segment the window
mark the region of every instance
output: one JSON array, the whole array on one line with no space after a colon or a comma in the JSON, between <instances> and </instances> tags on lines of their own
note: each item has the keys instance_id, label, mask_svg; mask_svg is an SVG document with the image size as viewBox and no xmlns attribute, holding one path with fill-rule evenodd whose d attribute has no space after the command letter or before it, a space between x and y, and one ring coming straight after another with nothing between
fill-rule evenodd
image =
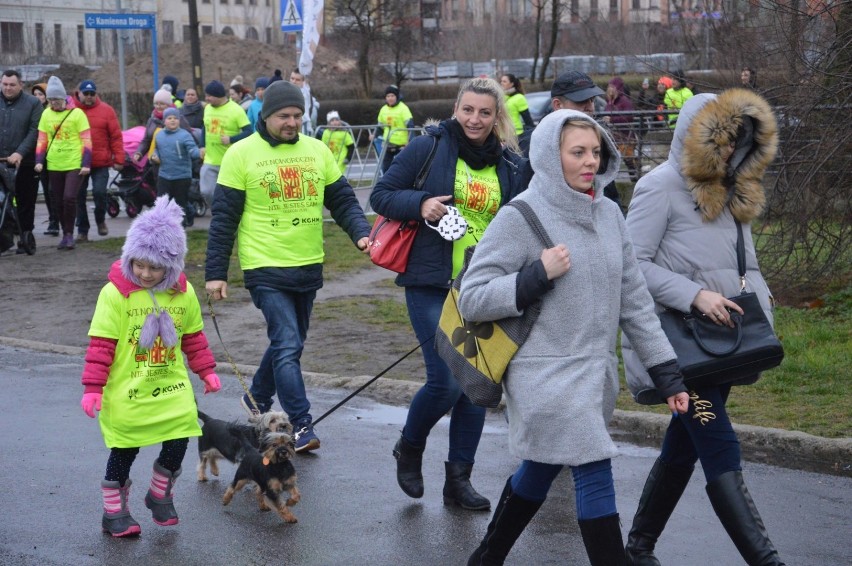
<instances>
[{"instance_id":1,"label":"window","mask_svg":"<svg viewBox=\"0 0 852 566\"><path fill-rule=\"evenodd\" d=\"M243 4L243 0L235 0L235 4L237 5L241 5Z\"/></svg>"},{"instance_id":2,"label":"window","mask_svg":"<svg viewBox=\"0 0 852 566\"><path fill-rule=\"evenodd\" d=\"M183 25L182 28L182 39L184 43L191 41L192 28L188 25Z\"/></svg>"},{"instance_id":3,"label":"window","mask_svg":"<svg viewBox=\"0 0 852 566\"><path fill-rule=\"evenodd\" d=\"M268 27L266 28L265 29L265 42L268 44L272 44L272 28Z\"/></svg>"},{"instance_id":4,"label":"window","mask_svg":"<svg viewBox=\"0 0 852 566\"><path fill-rule=\"evenodd\" d=\"M253 6L256 6L257 4L257 0L249 0L249 4Z\"/></svg>"},{"instance_id":5,"label":"window","mask_svg":"<svg viewBox=\"0 0 852 566\"><path fill-rule=\"evenodd\" d=\"M104 57L104 52L102 40L102 29L95 29L95 37L96 57Z\"/></svg>"},{"instance_id":6,"label":"window","mask_svg":"<svg viewBox=\"0 0 852 566\"><path fill-rule=\"evenodd\" d=\"M211 4L211 0L202 0L202 3L205 4Z\"/></svg>"},{"instance_id":7,"label":"window","mask_svg":"<svg viewBox=\"0 0 852 566\"><path fill-rule=\"evenodd\" d=\"M610 0L610 13L616 16L616 18L619 12L619 0Z\"/></svg>"},{"instance_id":8,"label":"window","mask_svg":"<svg viewBox=\"0 0 852 566\"><path fill-rule=\"evenodd\" d=\"M220 0L220 4L224 4L226 5L228 4L228 0Z\"/></svg>"},{"instance_id":9,"label":"window","mask_svg":"<svg viewBox=\"0 0 852 566\"><path fill-rule=\"evenodd\" d=\"M44 25L41 23L35 23L35 28L36 53L41 56L44 52Z\"/></svg>"},{"instance_id":10,"label":"window","mask_svg":"<svg viewBox=\"0 0 852 566\"><path fill-rule=\"evenodd\" d=\"M260 39L257 31L253 26L249 26L246 31L246 39L251 39L256 40Z\"/></svg>"},{"instance_id":11,"label":"window","mask_svg":"<svg viewBox=\"0 0 852 566\"><path fill-rule=\"evenodd\" d=\"M2 36L2 40L0 40L0 46L3 52L12 53L23 53L23 23L17 22L0 22L0 36Z\"/></svg>"},{"instance_id":12,"label":"window","mask_svg":"<svg viewBox=\"0 0 852 566\"><path fill-rule=\"evenodd\" d=\"M632 0L632 9L635 10L640 10L641 8L641 0Z\"/></svg>"},{"instance_id":13,"label":"window","mask_svg":"<svg viewBox=\"0 0 852 566\"><path fill-rule=\"evenodd\" d=\"M78 55L85 56L85 29L83 25L77 25L77 47Z\"/></svg>"},{"instance_id":14,"label":"window","mask_svg":"<svg viewBox=\"0 0 852 566\"><path fill-rule=\"evenodd\" d=\"M599 11L598 0L590 0L590 20L595 21L598 19Z\"/></svg>"},{"instance_id":15,"label":"window","mask_svg":"<svg viewBox=\"0 0 852 566\"><path fill-rule=\"evenodd\" d=\"M201 35L204 36L210 35L213 33L213 29L211 25L202 25L201 28Z\"/></svg>"},{"instance_id":16,"label":"window","mask_svg":"<svg viewBox=\"0 0 852 566\"><path fill-rule=\"evenodd\" d=\"M174 22L169 20L163 20L161 24L162 28L162 43L174 43Z\"/></svg>"},{"instance_id":17,"label":"window","mask_svg":"<svg viewBox=\"0 0 852 566\"><path fill-rule=\"evenodd\" d=\"M221 32L223 35L227 35L232 36L234 35L233 29L229 26L225 26L222 30Z\"/></svg>"},{"instance_id":18,"label":"window","mask_svg":"<svg viewBox=\"0 0 852 566\"><path fill-rule=\"evenodd\" d=\"M59 57L62 53L63 48L62 39L62 28L61 24L54 24L54 54Z\"/></svg>"},{"instance_id":19,"label":"window","mask_svg":"<svg viewBox=\"0 0 852 566\"><path fill-rule=\"evenodd\" d=\"M579 23L579 0L570 0L570 5L571 23Z\"/></svg>"}]
</instances>

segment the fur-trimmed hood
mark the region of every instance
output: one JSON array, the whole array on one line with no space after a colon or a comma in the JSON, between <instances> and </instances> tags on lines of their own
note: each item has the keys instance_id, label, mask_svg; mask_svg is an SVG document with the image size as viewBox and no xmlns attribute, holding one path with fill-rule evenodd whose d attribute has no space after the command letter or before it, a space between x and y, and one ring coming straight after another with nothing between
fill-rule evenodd
<instances>
[{"instance_id":1,"label":"fur-trimmed hood","mask_svg":"<svg viewBox=\"0 0 852 566\"><path fill-rule=\"evenodd\" d=\"M700 94L688 100L680 112L669 156L685 178L686 184L705 221L710 221L718 217L728 204L735 219L747 224L761 214L765 205L763 178L766 170L775 157L778 144L778 131L776 119L767 101L751 90L734 88L717 95ZM737 144L734 154L727 162L721 152L731 143ZM730 198L727 187L732 185L735 193Z\"/></svg>"}]
</instances>

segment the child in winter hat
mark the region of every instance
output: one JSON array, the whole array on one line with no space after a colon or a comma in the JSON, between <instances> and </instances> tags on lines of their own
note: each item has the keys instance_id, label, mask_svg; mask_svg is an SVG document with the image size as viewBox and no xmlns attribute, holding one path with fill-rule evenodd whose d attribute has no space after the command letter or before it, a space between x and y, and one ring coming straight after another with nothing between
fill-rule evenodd
<instances>
[{"instance_id":1,"label":"child in winter hat","mask_svg":"<svg viewBox=\"0 0 852 566\"><path fill-rule=\"evenodd\" d=\"M153 208L137 217L128 231L120 259L111 266L108 283L101 290L89 332L90 338L82 378L84 389L80 407L92 418L101 410L100 425L106 446L110 449L105 478L101 483L103 502L102 529L115 537L137 536L142 530L129 511L130 468L140 447L162 443L159 456L154 463L150 487L144 499L155 523L164 526L177 525L178 518L173 502L175 480L179 476L189 437L201 435L193 391L184 362L185 354L190 369L202 378L205 393L219 391L221 382L214 371L216 363L203 331L200 305L192 286L182 272L187 247L185 234L181 224L183 212L179 205L165 196L157 199Z\"/></svg>"}]
</instances>

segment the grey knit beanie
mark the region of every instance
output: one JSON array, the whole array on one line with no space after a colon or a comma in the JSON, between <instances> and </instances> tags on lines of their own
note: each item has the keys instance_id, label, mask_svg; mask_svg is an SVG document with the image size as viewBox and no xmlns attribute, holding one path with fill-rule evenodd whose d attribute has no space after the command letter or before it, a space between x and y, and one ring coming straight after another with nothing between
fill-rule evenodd
<instances>
[{"instance_id":1,"label":"grey knit beanie","mask_svg":"<svg viewBox=\"0 0 852 566\"><path fill-rule=\"evenodd\" d=\"M56 76L51 76L48 81L45 94L48 99L65 99L67 95L65 88L61 80Z\"/></svg>"},{"instance_id":2,"label":"grey knit beanie","mask_svg":"<svg viewBox=\"0 0 852 566\"><path fill-rule=\"evenodd\" d=\"M303 113L305 109L305 104L304 97L301 90L295 85L285 81L277 81L270 85L264 92L261 114L262 119L265 120L273 113L281 108L292 107L298 107Z\"/></svg>"}]
</instances>

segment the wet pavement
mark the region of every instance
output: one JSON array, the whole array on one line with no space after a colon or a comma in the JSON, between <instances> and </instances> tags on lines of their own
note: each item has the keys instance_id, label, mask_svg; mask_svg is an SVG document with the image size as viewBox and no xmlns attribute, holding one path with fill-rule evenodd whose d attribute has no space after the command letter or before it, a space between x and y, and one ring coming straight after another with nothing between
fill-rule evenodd
<instances>
[{"instance_id":1,"label":"wet pavement","mask_svg":"<svg viewBox=\"0 0 852 566\"><path fill-rule=\"evenodd\" d=\"M176 487L176 504L182 522L174 527L157 527L142 503L157 447L143 448L132 470L131 507L144 532L135 540L112 539L100 532L101 501L99 487L108 454L96 423L80 410L82 357L0 345L0 411L4 432L0 444L3 462L0 472L0 565L259 565L462 565L483 534L491 515L443 506L441 498L447 442L447 420L440 421L429 438L424 465L426 493L420 501L407 498L397 486L391 450L405 419L405 407L378 403L359 396L317 425L323 448L314 454L296 456L302 501L292 509L300 522L285 525L275 513L258 511L255 497L247 490L237 494L230 506L223 507L220 500L236 467L223 462L221 477L203 484L196 480L197 451L193 440ZM852 478L799 471L746 461L744 465L745 478L777 548L788 565L831 566L852 564L848 553L852 528ZM662 564L727 566L743 563L711 509L699 470L693 477L657 548ZM506 564L588 564L576 523L570 473L562 473L554 484L550 497L514 548ZM472 480L478 490L494 501L518 463L508 452L505 419L497 413L489 414ZM620 442L621 456L614 460L617 500L625 536L646 475L658 451ZM238 401L241 390L238 380L224 372L221 393L197 397L202 410L220 419L245 419ZM345 390L310 386L315 418L347 395Z\"/></svg>"}]
</instances>

